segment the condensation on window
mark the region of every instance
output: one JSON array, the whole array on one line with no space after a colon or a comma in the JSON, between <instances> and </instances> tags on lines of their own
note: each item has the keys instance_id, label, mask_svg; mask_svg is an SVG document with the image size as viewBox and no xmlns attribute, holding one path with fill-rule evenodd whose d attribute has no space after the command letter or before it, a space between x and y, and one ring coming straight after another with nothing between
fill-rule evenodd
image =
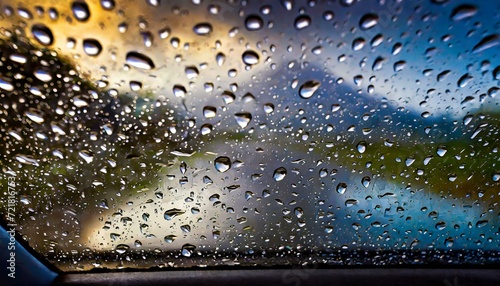
<instances>
[{"instance_id":1,"label":"condensation on window","mask_svg":"<svg viewBox=\"0 0 500 286\"><path fill-rule=\"evenodd\" d=\"M17 206L15 214L17 229L30 246L63 271L84 271L99 268L159 268L230 265L257 266L324 264L328 265L471 264L498 263L500 239L499 77L500 67L499 1L441 0L232 1L100 0L51 1L5 0L0 2L0 127L2 187L15 180ZM0 212L7 217L7 187L3 187Z\"/></svg>"}]
</instances>

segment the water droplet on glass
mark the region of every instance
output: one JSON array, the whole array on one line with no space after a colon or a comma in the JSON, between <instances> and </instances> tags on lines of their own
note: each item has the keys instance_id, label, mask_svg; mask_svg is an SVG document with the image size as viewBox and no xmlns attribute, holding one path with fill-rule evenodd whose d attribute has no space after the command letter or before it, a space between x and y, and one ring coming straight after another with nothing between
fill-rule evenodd
<instances>
[{"instance_id":1,"label":"water droplet on glass","mask_svg":"<svg viewBox=\"0 0 500 286\"><path fill-rule=\"evenodd\" d=\"M39 43L45 46L50 46L53 42L53 35L51 30L46 26L42 24L35 24L37 25L33 25L31 30L34 37Z\"/></svg>"},{"instance_id":2,"label":"water droplet on glass","mask_svg":"<svg viewBox=\"0 0 500 286\"><path fill-rule=\"evenodd\" d=\"M14 86L8 81L7 80L0 77L0 88L6 91L12 91L14 90Z\"/></svg>"},{"instance_id":3,"label":"water droplet on glass","mask_svg":"<svg viewBox=\"0 0 500 286\"><path fill-rule=\"evenodd\" d=\"M129 86L130 84L130 89L133 91L140 91L138 90L142 89L142 83L137 81L130 81Z\"/></svg>"},{"instance_id":4,"label":"water droplet on glass","mask_svg":"<svg viewBox=\"0 0 500 286\"><path fill-rule=\"evenodd\" d=\"M102 49L102 47L100 43L97 40L93 39L87 39L83 41L83 48L85 53L90 56L95 56L99 55Z\"/></svg>"},{"instance_id":5,"label":"water droplet on glass","mask_svg":"<svg viewBox=\"0 0 500 286\"><path fill-rule=\"evenodd\" d=\"M189 66L185 68L185 71L187 78L191 80L196 78L197 76L198 78L199 73L198 69L194 66Z\"/></svg>"},{"instance_id":6,"label":"water droplet on glass","mask_svg":"<svg viewBox=\"0 0 500 286\"><path fill-rule=\"evenodd\" d=\"M342 182L338 184L336 190L339 194L343 194L345 193L347 188L347 184L343 182Z\"/></svg>"},{"instance_id":7,"label":"water droplet on glass","mask_svg":"<svg viewBox=\"0 0 500 286\"><path fill-rule=\"evenodd\" d=\"M185 244L182 246L181 253L182 255L186 257L191 257L194 252L194 251L196 247L193 245L189 244Z\"/></svg>"},{"instance_id":8,"label":"water droplet on glass","mask_svg":"<svg viewBox=\"0 0 500 286\"><path fill-rule=\"evenodd\" d=\"M92 152L85 150L84 150L78 153L81 158L87 163L91 163L92 162L94 157Z\"/></svg>"},{"instance_id":9,"label":"water droplet on glass","mask_svg":"<svg viewBox=\"0 0 500 286\"><path fill-rule=\"evenodd\" d=\"M235 119L237 123L241 128L245 128L250 122L252 118L251 114L247 112L243 112L241 113L236 113L235 115Z\"/></svg>"},{"instance_id":10,"label":"water droplet on glass","mask_svg":"<svg viewBox=\"0 0 500 286\"><path fill-rule=\"evenodd\" d=\"M363 153L365 152L367 147L367 143L364 141L362 141L358 143L357 146L357 151L362 154Z\"/></svg>"},{"instance_id":11,"label":"water droplet on glass","mask_svg":"<svg viewBox=\"0 0 500 286\"><path fill-rule=\"evenodd\" d=\"M177 97L183 97L185 96L187 92L184 86L178 85L174 85L173 90L173 94Z\"/></svg>"},{"instance_id":12,"label":"water droplet on glass","mask_svg":"<svg viewBox=\"0 0 500 286\"><path fill-rule=\"evenodd\" d=\"M347 207L351 207L357 204L358 202L358 200L354 199L349 199L345 201L345 206Z\"/></svg>"},{"instance_id":13,"label":"water droplet on glass","mask_svg":"<svg viewBox=\"0 0 500 286\"><path fill-rule=\"evenodd\" d=\"M222 156L221 157L217 157L214 161L215 169L220 172L222 173L228 171L231 167L231 161L228 157Z\"/></svg>"},{"instance_id":14,"label":"water droplet on glass","mask_svg":"<svg viewBox=\"0 0 500 286\"><path fill-rule=\"evenodd\" d=\"M259 57L257 53L253 51L249 50L247 51L245 51L242 56L243 62L248 65L254 65L258 63L259 63Z\"/></svg>"},{"instance_id":15,"label":"water droplet on glass","mask_svg":"<svg viewBox=\"0 0 500 286\"><path fill-rule=\"evenodd\" d=\"M438 147L436 152L438 156L442 157L446 154L447 150L446 146L440 146Z\"/></svg>"},{"instance_id":16,"label":"water droplet on glass","mask_svg":"<svg viewBox=\"0 0 500 286\"><path fill-rule=\"evenodd\" d=\"M283 180L287 174L287 170L283 167L280 167L276 169L273 174L273 179L278 182L279 181Z\"/></svg>"},{"instance_id":17,"label":"water droplet on glass","mask_svg":"<svg viewBox=\"0 0 500 286\"><path fill-rule=\"evenodd\" d=\"M362 16L362 17L360 20L359 25L362 30L367 30L372 28L378 24L379 19L378 15L377 15L373 13L369 13Z\"/></svg>"},{"instance_id":18,"label":"water droplet on glass","mask_svg":"<svg viewBox=\"0 0 500 286\"><path fill-rule=\"evenodd\" d=\"M300 15L302 16L298 16L295 20L295 24L294 22L295 27L297 30L301 30L307 27L311 24L311 19L309 16L305 15Z\"/></svg>"},{"instance_id":19,"label":"water droplet on glass","mask_svg":"<svg viewBox=\"0 0 500 286\"><path fill-rule=\"evenodd\" d=\"M472 17L476 14L478 10L477 7L468 4L464 4L459 6L454 9L453 10L450 17L454 20L458 21Z\"/></svg>"},{"instance_id":20,"label":"water droplet on glass","mask_svg":"<svg viewBox=\"0 0 500 286\"><path fill-rule=\"evenodd\" d=\"M207 106L203 108L203 114L205 118L212 118L216 116L216 108L211 106Z\"/></svg>"},{"instance_id":21,"label":"water droplet on glass","mask_svg":"<svg viewBox=\"0 0 500 286\"><path fill-rule=\"evenodd\" d=\"M77 20L82 22L88 20L89 16L90 18L90 13L88 5L84 2L76 1L72 4L71 8L72 8L73 15Z\"/></svg>"},{"instance_id":22,"label":"water droplet on glass","mask_svg":"<svg viewBox=\"0 0 500 286\"><path fill-rule=\"evenodd\" d=\"M280 1L284 9L285 8L287 11L291 11L293 9L294 5L294 0L282 0Z\"/></svg>"},{"instance_id":23,"label":"water droplet on glass","mask_svg":"<svg viewBox=\"0 0 500 286\"><path fill-rule=\"evenodd\" d=\"M100 1L101 7L105 10L113 10L115 7L115 1L113 0L102 0Z\"/></svg>"},{"instance_id":24,"label":"water droplet on glass","mask_svg":"<svg viewBox=\"0 0 500 286\"><path fill-rule=\"evenodd\" d=\"M164 241L167 243L171 243L174 242L177 236L175 235L168 235L164 237Z\"/></svg>"},{"instance_id":25,"label":"water droplet on glass","mask_svg":"<svg viewBox=\"0 0 500 286\"><path fill-rule=\"evenodd\" d=\"M146 0L147 4L154 7L158 7L161 3L161 0Z\"/></svg>"},{"instance_id":26,"label":"water droplet on glass","mask_svg":"<svg viewBox=\"0 0 500 286\"><path fill-rule=\"evenodd\" d=\"M246 18L245 23L245 25L246 29L250 31L254 31L262 29L264 24L263 19L256 15L250 15Z\"/></svg>"},{"instance_id":27,"label":"water droplet on glass","mask_svg":"<svg viewBox=\"0 0 500 286\"><path fill-rule=\"evenodd\" d=\"M167 220L171 220L177 216L179 216L185 213L185 212L179 209L173 208L174 209L170 209L164 212L164 219Z\"/></svg>"},{"instance_id":28,"label":"water droplet on glass","mask_svg":"<svg viewBox=\"0 0 500 286\"><path fill-rule=\"evenodd\" d=\"M355 40L354 38L352 45L352 49L355 51L361 50L365 45L366 43L365 39L361 38L356 38Z\"/></svg>"},{"instance_id":29,"label":"water droplet on glass","mask_svg":"<svg viewBox=\"0 0 500 286\"><path fill-rule=\"evenodd\" d=\"M363 186L366 188L368 188L371 182L371 178L367 176L366 176L364 177L363 177L361 181Z\"/></svg>"},{"instance_id":30,"label":"water droplet on glass","mask_svg":"<svg viewBox=\"0 0 500 286\"><path fill-rule=\"evenodd\" d=\"M32 108L25 112L26 117L27 117L32 121L39 124L44 122L44 120L42 112L38 110Z\"/></svg>"},{"instance_id":31,"label":"water droplet on glass","mask_svg":"<svg viewBox=\"0 0 500 286\"><path fill-rule=\"evenodd\" d=\"M304 214L304 210L302 208L298 207L294 209L294 214L295 214L297 218L301 218Z\"/></svg>"},{"instance_id":32,"label":"water droplet on glass","mask_svg":"<svg viewBox=\"0 0 500 286\"><path fill-rule=\"evenodd\" d=\"M226 56L222 53L218 53L216 56L216 62L219 67L223 65L226 59Z\"/></svg>"},{"instance_id":33,"label":"water droplet on glass","mask_svg":"<svg viewBox=\"0 0 500 286\"><path fill-rule=\"evenodd\" d=\"M137 52L128 52L126 55L126 63L136 68L149 70L155 68L155 66L152 60L148 57L144 55Z\"/></svg>"},{"instance_id":34,"label":"water droplet on glass","mask_svg":"<svg viewBox=\"0 0 500 286\"><path fill-rule=\"evenodd\" d=\"M484 51L500 44L500 35L498 34L493 34L485 37L476 45L474 47L472 51L474 53L478 53Z\"/></svg>"},{"instance_id":35,"label":"water droplet on glass","mask_svg":"<svg viewBox=\"0 0 500 286\"><path fill-rule=\"evenodd\" d=\"M313 80L312 81L308 81L306 82L300 87L299 92L300 97L305 98L303 99L308 99L314 95L314 94L320 86L321 84L320 82Z\"/></svg>"},{"instance_id":36,"label":"water droplet on glass","mask_svg":"<svg viewBox=\"0 0 500 286\"><path fill-rule=\"evenodd\" d=\"M122 254L128 251L131 248L128 245L124 244L120 244L116 246L115 250L118 254Z\"/></svg>"},{"instance_id":37,"label":"water droplet on glass","mask_svg":"<svg viewBox=\"0 0 500 286\"><path fill-rule=\"evenodd\" d=\"M38 69L33 72L35 73L33 73L36 78L44 82L48 82L52 80L52 76L50 72L51 71L49 71L45 69Z\"/></svg>"},{"instance_id":38,"label":"water droplet on glass","mask_svg":"<svg viewBox=\"0 0 500 286\"><path fill-rule=\"evenodd\" d=\"M212 31L212 25L208 23L202 23L195 25L193 28L194 33L201 36L205 36L209 35Z\"/></svg>"}]
</instances>

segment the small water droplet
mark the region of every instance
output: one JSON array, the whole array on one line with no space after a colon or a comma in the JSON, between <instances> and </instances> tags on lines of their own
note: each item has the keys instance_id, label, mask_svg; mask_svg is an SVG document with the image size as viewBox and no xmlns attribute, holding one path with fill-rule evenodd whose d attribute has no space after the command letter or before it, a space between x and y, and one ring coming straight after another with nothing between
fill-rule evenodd
<instances>
[{"instance_id":1,"label":"small water droplet","mask_svg":"<svg viewBox=\"0 0 500 286\"><path fill-rule=\"evenodd\" d=\"M115 7L115 1L113 0L102 0L100 1L101 7L105 10L113 10Z\"/></svg>"}]
</instances>

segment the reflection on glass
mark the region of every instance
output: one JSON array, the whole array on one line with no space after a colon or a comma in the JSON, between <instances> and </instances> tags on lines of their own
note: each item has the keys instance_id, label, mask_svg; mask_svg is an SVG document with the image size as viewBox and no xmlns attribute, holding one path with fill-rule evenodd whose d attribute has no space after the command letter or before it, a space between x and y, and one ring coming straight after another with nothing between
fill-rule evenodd
<instances>
[{"instance_id":1,"label":"reflection on glass","mask_svg":"<svg viewBox=\"0 0 500 286\"><path fill-rule=\"evenodd\" d=\"M494 1L471 2L455 1L263 1L259 3L251 1L43 1L7 0L1 8L0 117L2 184L14 175L19 193L18 229L31 246L64 271L87 270L97 267L117 268L176 267L230 265L280 265L292 263L360 264L481 263L498 262L500 161L498 156L500 119L497 94L500 67L496 65L500 41L493 22L500 5ZM7 201L1 199L0 210L5 214Z\"/></svg>"}]
</instances>

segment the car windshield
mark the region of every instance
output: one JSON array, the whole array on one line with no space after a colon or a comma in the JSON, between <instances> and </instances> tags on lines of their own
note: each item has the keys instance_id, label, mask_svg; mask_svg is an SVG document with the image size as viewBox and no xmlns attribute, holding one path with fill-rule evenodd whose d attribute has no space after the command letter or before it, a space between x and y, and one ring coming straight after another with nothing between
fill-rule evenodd
<instances>
[{"instance_id":1,"label":"car windshield","mask_svg":"<svg viewBox=\"0 0 500 286\"><path fill-rule=\"evenodd\" d=\"M140 1L98 0L52 1L4 0L0 2L0 125L2 184L0 212L6 221L12 224L33 249L62 271L86 271L98 268L170 268L228 266L276 266L294 264L357 265L473 264L498 263L500 247L500 146L499 67L500 43L499 1L405 0L310 0L252 1L240 0Z\"/></svg>"}]
</instances>

